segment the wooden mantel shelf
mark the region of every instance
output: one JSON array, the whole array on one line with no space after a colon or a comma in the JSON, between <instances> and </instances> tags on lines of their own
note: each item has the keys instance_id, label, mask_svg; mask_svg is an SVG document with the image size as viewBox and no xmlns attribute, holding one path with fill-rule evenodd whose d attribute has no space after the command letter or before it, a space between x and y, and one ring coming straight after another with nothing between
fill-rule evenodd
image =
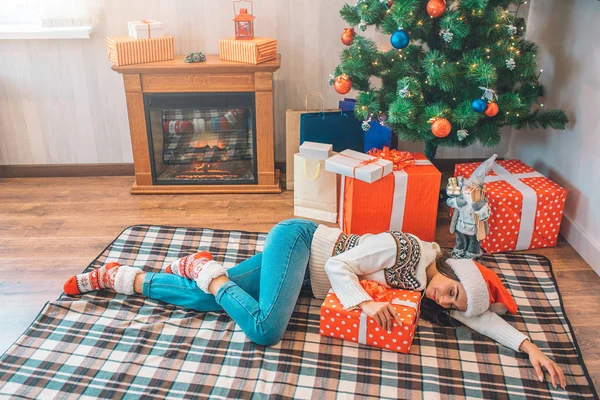
<instances>
[{"instance_id":1,"label":"wooden mantel shelf","mask_svg":"<svg viewBox=\"0 0 600 400\"><path fill-rule=\"evenodd\" d=\"M275 169L274 162L273 91L273 73L280 68L280 55L274 60L256 65L220 60L218 55L207 55L204 63L184 63L184 56L178 56L173 60L150 63L111 67L115 72L122 73L127 103L135 173L135 180L132 190L132 194L226 193L281 193L279 171ZM144 95L172 93L242 93L253 93L254 97L257 184L183 185L158 184L153 176L155 172L151 163L147 124Z\"/></svg>"},{"instance_id":2,"label":"wooden mantel shelf","mask_svg":"<svg viewBox=\"0 0 600 400\"><path fill-rule=\"evenodd\" d=\"M229 61L220 60L218 55L206 55L206 61L201 63L185 63L184 56L175 56L174 60L156 62L152 63L139 64L120 66L113 65L112 69L122 74L131 73L140 73L144 74L151 73L207 73L211 72L226 73L231 73L244 72L248 73L259 72L274 72L280 68L280 60L281 56L278 54L276 59L256 65Z\"/></svg>"}]
</instances>

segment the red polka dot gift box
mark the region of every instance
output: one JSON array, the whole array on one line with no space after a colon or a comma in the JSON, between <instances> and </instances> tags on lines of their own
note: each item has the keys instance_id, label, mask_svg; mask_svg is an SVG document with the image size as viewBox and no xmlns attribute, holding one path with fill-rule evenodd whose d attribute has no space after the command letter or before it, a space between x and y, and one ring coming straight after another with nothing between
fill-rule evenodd
<instances>
[{"instance_id":1,"label":"red polka dot gift box","mask_svg":"<svg viewBox=\"0 0 600 400\"><path fill-rule=\"evenodd\" d=\"M488 253L493 253L551 247L556 245L568 191L519 160L499 160L485 179L486 194L491 210L491 215L489 221L489 234L482 242L482 248ZM465 163L455 165L455 176L469 177L480 163Z\"/></svg>"},{"instance_id":2,"label":"red polka dot gift box","mask_svg":"<svg viewBox=\"0 0 600 400\"><path fill-rule=\"evenodd\" d=\"M344 340L408 354L410 350L417 325L420 308L421 293L398 289L389 289L371 281L360 281L362 285L375 301L387 301L391 303L399 314L402 324L394 323L391 331L386 331L373 319L367 316L358 308L350 310L345 310L334 292L330 290L321 307L320 316L320 335Z\"/></svg>"}]
</instances>

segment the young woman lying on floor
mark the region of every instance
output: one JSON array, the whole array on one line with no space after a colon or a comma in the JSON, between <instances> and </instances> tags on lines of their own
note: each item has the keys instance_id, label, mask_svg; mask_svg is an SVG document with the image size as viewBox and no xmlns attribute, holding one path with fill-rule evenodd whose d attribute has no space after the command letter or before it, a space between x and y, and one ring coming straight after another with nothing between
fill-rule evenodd
<instances>
[{"instance_id":1,"label":"young woman lying on floor","mask_svg":"<svg viewBox=\"0 0 600 400\"><path fill-rule=\"evenodd\" d=\"M102 289L110 289L123 294L141 294L150 298L200 311L225 310L253 342L266 346L273 345L281 339L287 327L303 284L310 284L315 297L323 299L331 286L345 308L359 307L387 331L399 317L390 303L374 302L359 283L359 279L373 280L385 286L425 292L423 303L424 316L439 323L439 318L432 318L432 305L473 329L516 351L526 352L541 382L544 376L542 366L550 374L553 386L565 387L565 378L562 370L523 334L514 328L497 314L507 311L516 314L517 306L494 272L470 260L446 259L437 244L422 241L412 235L394 231L373 235L345 235L340 230L304 220L287 220L276 225L265 238L264 251L227 270L207 252L200 252L180 259L166 266L165 273L145 273L141 269L110 263L92 272L71 277L65 284L64 291L71 295Z\"/></svg>"}]
</instances>

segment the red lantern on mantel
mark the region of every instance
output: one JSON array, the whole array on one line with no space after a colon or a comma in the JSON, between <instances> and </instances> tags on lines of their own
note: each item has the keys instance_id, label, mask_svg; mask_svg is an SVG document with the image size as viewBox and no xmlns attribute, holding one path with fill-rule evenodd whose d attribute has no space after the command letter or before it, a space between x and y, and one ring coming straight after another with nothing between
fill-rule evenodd
<instances>
[{"instance_id":1,"label":"red lantern on mantel","mask_svg":"<svg viewBox=\"0 0 600 400\"><path fill-rule=\"evenodd\" d=\"M234 12L235 17L233 20L235 24L235 40L250 40L254 39L254 21L255 17L253 15L253 2L245 0L238 0L233 2ZM243 3L241 2L250 3L251 7L250 13L249 14L247 8L240 8L239 13L237 15L236 4L234 3Z\"/></svg>"}]
</instances>

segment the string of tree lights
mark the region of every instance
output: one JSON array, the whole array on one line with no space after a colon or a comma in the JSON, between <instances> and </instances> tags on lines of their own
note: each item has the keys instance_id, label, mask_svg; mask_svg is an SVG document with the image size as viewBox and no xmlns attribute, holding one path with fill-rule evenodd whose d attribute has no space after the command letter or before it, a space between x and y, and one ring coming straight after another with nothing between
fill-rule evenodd
<instances>
[{"instance_id":1,"label":"string of tree lights","mask_svg":"<svg viewBox=\"0 0 600 400\"><path fill-rule=\"evenodd\" d=\"M543 94L543 87L539 82L542 71L536 65L536 44L524 39L525 21L519 14L519 7L527 2L516 0L360 0L354 5L345 4L339 14L349 26L342 34L342 41L346 46L341 55L341 62L335 69L330 82L338 93L344 94L353 89L359 91L355 111L357 118L367 121L375 120L392 127L401 140L426 142L426 155L433 160L439 146L466 147L478 141L487 147L496 145L501 141L500 130L502 126L511 126L517 129L547 127L563 129L568 120L564 111L544 108L540 98ZM373 40L360 34L371 27L390 37L391 50L380 50ZM376 89L371 82L372 77L379 77L382 85Z\"/></svg>"}]
</instances>

